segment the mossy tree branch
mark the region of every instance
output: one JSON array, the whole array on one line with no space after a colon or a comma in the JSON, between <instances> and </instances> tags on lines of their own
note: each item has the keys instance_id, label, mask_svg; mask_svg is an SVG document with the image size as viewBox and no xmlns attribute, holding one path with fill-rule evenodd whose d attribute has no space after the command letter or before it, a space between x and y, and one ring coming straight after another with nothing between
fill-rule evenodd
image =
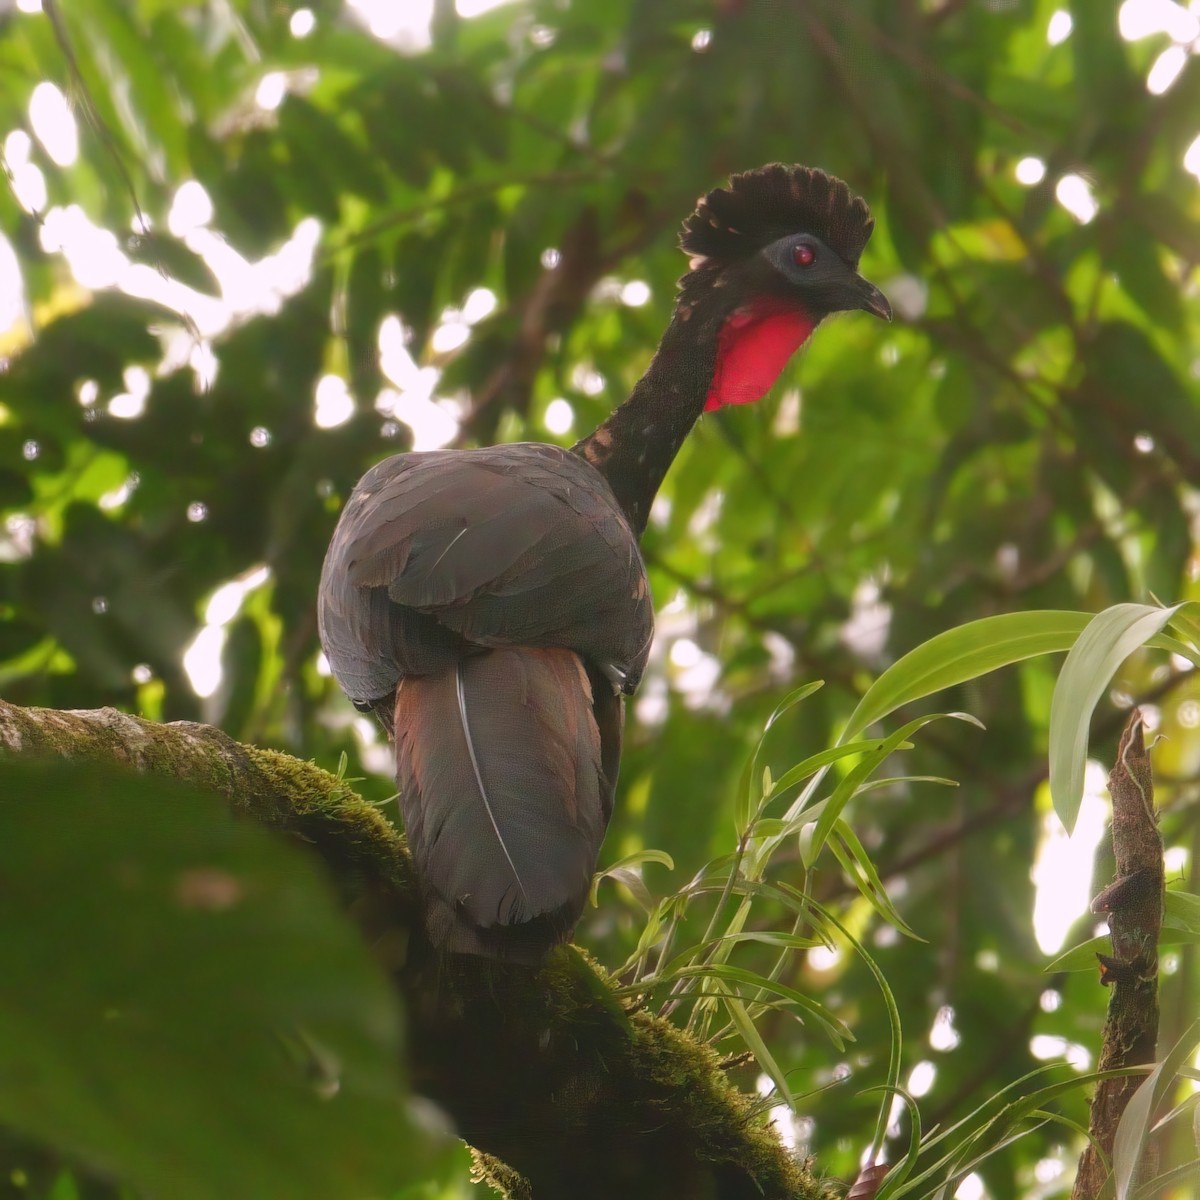
<instances>
[{"instance_id":1,"label":"mossy tree branch","mask_svg":"<svg viewBox=\"0 0 1200 1200\"><path fill-rule=\"evenodd\" d=\"M110 709L72 712L0 704L0 754L117 760L145 773L181 778L225 796L235 812L297 837L322 858L368 943L397 986L409 1019L412 1079L450 1114L464 1138L478 1149L478 1175L510 1196L661 1196L821 1200L834 1194L793 1160L755 1114L753 1102L730 1085L712 1052L652 1013L627 1010L614 995L606 973L573 946L559 949L540 970L470 958L437 959L424 942L412 867L401 836L380 812L315 764L235 742L217 729L191 723L159 725Z\"/></svg>"}]
</instances>

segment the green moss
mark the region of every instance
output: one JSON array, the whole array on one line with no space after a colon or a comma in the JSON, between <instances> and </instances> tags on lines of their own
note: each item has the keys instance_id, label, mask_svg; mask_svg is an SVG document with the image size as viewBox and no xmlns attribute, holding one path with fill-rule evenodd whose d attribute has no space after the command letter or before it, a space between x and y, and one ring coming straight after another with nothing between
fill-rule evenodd
<instances>
[{"instance_id":1,"label":"green moss","mask_svg":"<svg viewBox=\"0 0 1200 1200\"><path fill-rule=\"evenodd\" d=\"M313 764L273 750L246 747L248 758L265 787L256 795L242 798L257 818L281 825L317 820L330 823L339 830L338 836L374 857L382 865L392 866L407 853L403 836L376 807L363 800L336 776Z\"/></svg>"},{"instance_id":2,"label":"green moss","mask_svg":"<svg viewBox=\"0 0 1200 1200\"><path fill-rule=\"evenodd\" d=\"M632 1017L639 1058L639 1074L655 1083L672 1098L673 1116L695 1134L697 1156L715 1165L734 1164L746 1172L765 1196L820 1197L825 1191L782 1149L777 1137L765 1126L752 1098L733 1087L715 1052L662 1018L643 1010Z\"/></svg>"},{"instance_id":3,"label":"green moss","mask_svg":"<svg viewBox=\"0 0 1200 1200\"><path fill-rule=\"evenodd\" d=\"M471 1178L472 1182L485 1184L509 1200L533 1200L532 1191L527 1181L521 1175L499 1159L476 1149L471 1149L472 1165Z\"/></svg>"}]
</instances>

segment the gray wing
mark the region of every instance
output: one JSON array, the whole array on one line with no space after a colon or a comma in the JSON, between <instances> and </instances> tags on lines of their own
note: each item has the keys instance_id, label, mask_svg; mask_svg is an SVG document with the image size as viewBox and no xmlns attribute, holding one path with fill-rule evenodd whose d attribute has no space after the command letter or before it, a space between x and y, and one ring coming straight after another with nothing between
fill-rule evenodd
<instances>
[{"instance_id":1,"label":"gray wing","mask_svg":"<svg viewBox=\"0 0 1200 1200\"><path fill-rule=\"evenodd\" d=\"M626 691L633 691L644 668L653 629L651 601L638 545L603 478L586 462L557 448L535 444L517 444L480 450L415 453L384 460L364 476L345 507L324 563L319 598L320 634L334 674L352 700L364 704L389 695L401 676L430 674L445 668L473 646L559 646L575 651Z\"/></svg>"}]
</instances>

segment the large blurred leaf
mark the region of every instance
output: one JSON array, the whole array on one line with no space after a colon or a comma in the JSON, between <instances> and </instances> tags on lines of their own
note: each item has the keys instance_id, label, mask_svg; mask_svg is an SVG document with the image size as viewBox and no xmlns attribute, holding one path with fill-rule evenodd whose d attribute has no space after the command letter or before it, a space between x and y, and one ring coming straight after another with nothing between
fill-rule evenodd
<instances>
[{"instance_id":1,"label":"large blurred leaf","mask_svg":"<svg viewBox=\"0 0 1200 1200\"><path fill-rule=\"evenodd\" d=\"M5 948L0 1000L0 1121L147 1194L202 1200L216 1196L367 1197L388 1195L419 1172L418 1144L409 1129L400 1082L397 1000L335 904L321 872L302 852L246 820L234 820L224 802L183 785L87 764L0 764L0 944Z\"/></svg>"}]
</instances>

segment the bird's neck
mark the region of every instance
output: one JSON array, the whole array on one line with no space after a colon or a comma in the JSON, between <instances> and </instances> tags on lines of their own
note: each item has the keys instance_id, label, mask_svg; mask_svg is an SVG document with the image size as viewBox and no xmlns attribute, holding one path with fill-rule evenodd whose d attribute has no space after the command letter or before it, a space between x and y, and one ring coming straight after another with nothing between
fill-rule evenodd
<instances>
[{"instance_id":1,"label":"bird's neck","mask_svg":"<svg viewBox=\"0 0 1200 1200\"><path fill-rule=\"evenodd\" d=\"M626 401L574 449L603 474L637 537L644 531L655 495L682 444L703 410L717 360L719 321L704 318L698 310L678 306L650 364Z\"/></svg>"},{"instance_id":2,"label":"bird's neck","mask_svg":"<svg viewBox=\"0 0 1200 1200\"><path fill-rule=\"evenodd\" d=\"M768 391L791 355L811 333L817 322L793 307L785 311L777 305L759 304L715 311L680 302L651 363L628 399L595 430L573 448L603 474L636 536L643 534L654 498L681 446L704 409L757 400Z\"/></svg>"}]
</instances>

